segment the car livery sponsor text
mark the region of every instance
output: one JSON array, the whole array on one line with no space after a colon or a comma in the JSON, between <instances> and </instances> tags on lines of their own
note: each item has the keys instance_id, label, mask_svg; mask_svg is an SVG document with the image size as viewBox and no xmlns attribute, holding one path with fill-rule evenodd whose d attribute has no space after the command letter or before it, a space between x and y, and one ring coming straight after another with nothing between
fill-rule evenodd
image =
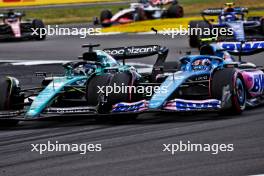
<instances>
[{"instance_id":1,"label":"car livery sponsor text","mask_svg":"<svg viewBox=\"0 0 264 176\"><path fill-rule=\"evenodd\" d=\"M253 92L258 93L262 93L264 90L264 75L262 74L260 75L254 75L254 84L252 89L250 90Z\"/></svg>"},{"instance_id":2,"label":"car livery sponsor text","mask_svg":"<svg viewBox=\"0 0 264 176\"><path fill-rule=\"evenodd\" d=\"M238 42L222 42L218 44L222 47L222 48L227 50L230 51L240 51L241 49L241 45L242 47L242 51L250 51L258 49L264 49L264 41L258 41L256 42L248 42L244 43Z\"/></svg>"},{"instance_id":3,"label":"car livery sponsor text","mask_svg":"<svg viewBox=\"0 0 264 176\"><path fill-rule=\"evenodd\" d=\"M120 55L120 56L125 55L137 55L146 54L157 53L159 48L157 45L152 45L154 46L149 46L135 47L131 46L133 47L122 48L104 49L104 52L108 53L108 54L113 56Z\"/></svg>"}]
</instances>

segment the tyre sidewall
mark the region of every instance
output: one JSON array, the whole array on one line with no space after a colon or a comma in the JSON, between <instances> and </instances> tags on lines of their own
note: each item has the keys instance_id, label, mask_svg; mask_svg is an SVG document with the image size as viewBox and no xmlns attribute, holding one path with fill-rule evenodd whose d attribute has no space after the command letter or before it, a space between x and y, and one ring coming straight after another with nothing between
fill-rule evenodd
<instances>
[{"instance_id":1,"label":"tyre sidewall","mask_svg":"<svg viewBox=\"0 0 264 176\"><path fill-rule=\"evenodd\" d=\"M231 104L230 106L232 107L223 107L225 113L232 114L241 114L245 108L246 106L246 93L247 95L246 89L243 78L241 74L237 69L231 68L223 68L225 69L218 70L214 72L211 81L211 92L212 98L219 99L217 100L222 100L222 95L224 86L229 86L231 95L230 100ZM239 103L238 93L236 88L237 86L237 82L238 78L240 80L243 87L244 100L243 103Z\"/></svg>"}]
</instances>

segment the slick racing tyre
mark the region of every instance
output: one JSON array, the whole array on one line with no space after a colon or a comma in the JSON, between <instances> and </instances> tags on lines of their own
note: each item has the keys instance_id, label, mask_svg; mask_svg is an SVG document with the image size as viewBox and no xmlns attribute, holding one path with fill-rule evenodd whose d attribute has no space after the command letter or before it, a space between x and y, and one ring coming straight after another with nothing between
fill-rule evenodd
<instances>
[{"instance_id":1,"label":"slick racing tyre","mask_svg":"<svg viewBox=\"0 0 264 176\"><path fill-rule=\"evenodd\" d=\"M105 10L103 10L100 15L100 22L103 27L107 27L111 26L110 19L111 21L112 16L113 16L111 11L107 9ZM105 22L105 21L109 21L110 22Z\"/></svg>"},{"instance_id":2,"label":"slick racing tyre","mask_svg":"<svg viewBox=\"0 0 264 176\"><path fill-rule=\"evenodd\" d=\"M135 11L134 21L135 20L136 21L140 21L147 20L146 14L145 13L143 9L139 8L138 7Z\"/></svg>"},{"instance_id":3,"label":"slick racing tyre","mask_svg":"<svg viewBox=\"0 0 264 176\"><path fill-rule=\"evenodd\" d=\"M40 33L41 29L44 29L45 27L45 26L42 20L35 19L32 21L32 25L35 30L36 28L36 30L38 34L39 35L35 35L35 39L40 41L41 40L45 40L46 38L46 33L45 35L41 35Z\"/></svg>"},{"instance_id":4,"label":"slick racing tyre","mask_svg":"<svg viewBox=\"0 0 264 176\"><path fill-rule=\"evenodd\" d=\"M136 81L135 83L132 79L132 75L130 73L126 73L122 72L124 73L115 73L113 76L109 85L112 87L118 87L122 88L129 87L133 87L131 90L131 92L127 91L127 90L123 92L121 89L120 92L113 92L108 95L107 100L106 108L110 108L111 109L113 105L114 105L121 102L132 102L140 100L138 98L139 95L135 92L133 92L134 88L136 88ZM131 119L135 119L137 116L137 114L132 114L134 113L127 115L124 119L124 115L120 118L126 120Z\"/></svg>"},{"instance_id":5,"label":"slick racing tyre","mask_svg":"<svg viewBox=\"0 0 264 176\"><path fill-rule=\"evenodd\" d=\"M243 79L242 75L239 74L236 69L232 68L225 68L221 70L218 70L213 74L211 82L211 94L213 98L220 100L222 100L224 90L230 92L230 96L231 96L229 100L227 100L229 103L227 107L223 107L223 110L220 112L229 115L236 115L240 114L245 110L246 104L247 94L245 85ZM226 103L225 101L224 104Z\"/></svg>"},{"instance_id":6,"label":"slick racing tyre","mask_svg":"<svg viewBox=\"0 0 264 176\"><path fill-rule=\"evenodd\" d=\"M264 18L262 18L261 21L261 32L263 36L264 34Z\"/></svg>"},{"instance_id":7,"label":"slick racing tyre","mask_svg":"<svg viewBox=\"0 0 264 176\"><path fill-rule=\"evenodd\" d=\"M87 102L89 106L94 106L98 105L99 99L101 95L101 91L100 91L99 87L101 87L109 85L110 80L112 76L111 74L105 74L103 75L96 75L91 78L90 79L87 83L86 88L86 96Z\"/></svg>"},{"instance_id":8,"label":"slick racing tyre","mask_svg":"<svg viewBox=\"0 0 264 176\"><path fill-rule=\"evenodd\" d=\"M200 28L202 32L204 28L210 28L210 26L207 22L203 21L190 21L189 25L190 31L194 31L190 34L189 35L189 46L194 48L199 47L200 47L201 43L200 39L205 37L209 37L211 36L207 36L201 35L197 33L194 32L196 31L200 31L196 29L199 28Z\"/></svg>"},{"instance_id":9,"label":"slick racing tyre","mask_svg":"<svg viewBox=\"0 0 264 176\"><path fill-rule=\"evenodd\" d=\"M5 111L12 110L12 93L13 95L11 84L10 86L10 81L9 81L5 78L0 78L0 111ZM10 119L11 120L1 120L0 122L0 126L13 126L18 124L18 122L19 121Z\"/></svg>"},{"instance_id":10,"label":"slick racing tyre","mask_svg":"<svg viewBox=\"0 0 264 176\"><path fill-rule=\"evenodd\" d=\"M110 86L113 87L124 87L133 86L132 83L132 75L128 73L116 73L115 75L114 73L112 80L111 78ZM114 92L110 94L109 93L108 99L108 103L111 105L113 105L120 102L127 102L132 101L133 95L133 93L125 92L127 91L123 92L122 91L121 89L120 93L116 93Z\"/></svg>"},{"instance_id":11,"label":"slick racing tyre","mask_svg":"<svg viewBox=\"0 0 264 176\"><path fill-rule=\"evenodd\" d=\"M184 11L182 6L181 8L181 6L177 4L174 4L170 6L167 11L167 17L170 18L180 18L184 16Z\"/></svg>"}]
</instances>

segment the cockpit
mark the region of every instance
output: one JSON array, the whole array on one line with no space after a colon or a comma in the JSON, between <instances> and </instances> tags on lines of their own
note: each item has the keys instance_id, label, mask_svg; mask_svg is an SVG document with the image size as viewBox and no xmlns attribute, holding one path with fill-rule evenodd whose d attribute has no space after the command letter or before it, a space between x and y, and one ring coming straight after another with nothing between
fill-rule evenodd
<instances>
[{"instance_id":1,"label":"cockpit","mask_svg":"<svg viewBox=\"0 0 264 176\"><path fill-rule=\"evenodd\" d=\"M215 68L224 61L221 58L208 56L204 56L200 55L201 56L189 56L183 57L180 61L180 65L181 71L209 71L214 68Z\"/></svg>"},{"instance_id":2,"label":"cockpit","mask_svg":"<svg viewBox=\"0 0 264 176\"><path fill-rule=\"evenodd\" d=\"M111 67L115 67L119 66L119 63L111 56L103 51L99 50L96 50L92 52L85 52L81 58L83 61L78 62L73 65L72 70L73 74L76 75L88 75L95 72L97 68Z\"/></svg>"}]
</instances>

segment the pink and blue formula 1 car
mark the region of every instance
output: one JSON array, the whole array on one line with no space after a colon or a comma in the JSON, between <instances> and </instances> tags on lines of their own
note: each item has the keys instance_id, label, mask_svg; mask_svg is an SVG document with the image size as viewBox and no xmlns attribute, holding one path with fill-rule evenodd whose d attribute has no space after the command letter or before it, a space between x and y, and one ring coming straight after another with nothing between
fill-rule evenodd
<instances>
[{"instance_id":1,"label":"pink and blue formula 1 car","mask_svg":"<svg viewBox=\"0 0 264 176\"><path fill-rule=\"evenodd\" d=\"M157 75L157 81L161 83L160 88L165 91L156 92L149 101L145 100L134 104L130 104L120 103L116 105L114 111L118 112L123 111L129 111L133 105L146 105L149 111L170 111L174 112L207 111L217 111L226 114L239 114L243 112L246 107L254 107L264 103L264 76L263 67L259 67L252 63L244 62L240 59L242 55L250 55L264 51L264 42L248 42L244 43L234 42L222 42L224 43L209 44L203 45L200 49L200 55L188 55L180 59L180 65L177 72L169 74L161 74ZM236 61L231 55L240 55L239 61Z\"/></svg>"}]
</instances>

